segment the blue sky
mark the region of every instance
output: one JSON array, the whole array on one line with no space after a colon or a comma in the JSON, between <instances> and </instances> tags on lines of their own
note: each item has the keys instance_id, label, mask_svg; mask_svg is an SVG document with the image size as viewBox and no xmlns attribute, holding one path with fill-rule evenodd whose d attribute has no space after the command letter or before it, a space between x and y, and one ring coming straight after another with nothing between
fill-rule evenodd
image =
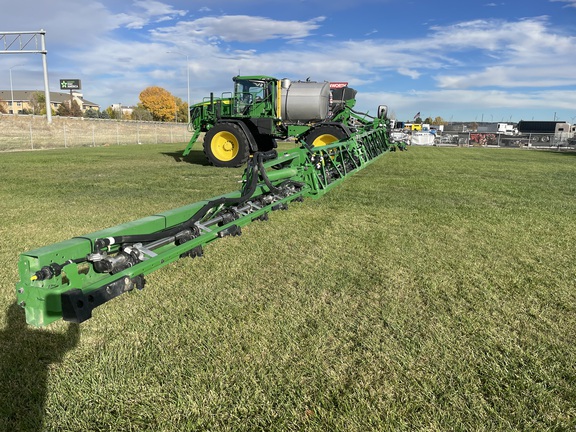
<instances>
[{"instance_id":1,"label":"blue sky","mask_svg":"<svg viewBox=\"0 0 576 432\"><path fill-rule=\"evenodd\" d=\"M25 2L5 2L0 10L0 31L46 30L47 57L51 91L58 91L58 79L81 78L84 97L105 107L114 103L137 104L139 92L148 86L157 85L186 100L188 70L192 104L213 92L217 94L231 90L233 75L263 74L295 80L310 78L317 81L347 81L358 90L358 109L374 113L379 104L387 104L393 116L401 120L411 120L418 111L423 118L440 116L449 121L476 121L563 120L576 123L576 0L508 0L504 1L408 0L267 0L97 0L86 2L75 0L33 0ZM9 89L9 71L12 67L13 89L43 89L41 55L0 55L0 89Z\"/></svg>"}]
</instances>

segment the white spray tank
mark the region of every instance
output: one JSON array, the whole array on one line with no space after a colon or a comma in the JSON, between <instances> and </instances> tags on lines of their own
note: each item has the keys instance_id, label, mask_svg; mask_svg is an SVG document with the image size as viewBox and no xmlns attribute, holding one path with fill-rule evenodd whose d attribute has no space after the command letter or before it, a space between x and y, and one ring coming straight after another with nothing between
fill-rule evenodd
<instances>
[{"instance_id":1,"label":"white spray tank","mask_svg":"<svg viewBox=\"0 0 576 432\"><path fill-rule=\"evenodd\" d=\"M299 81L293 82L288 79L281 79L281 107L282 105L281 115L283 120L289 123L304 123L321 121L327 118L329 113L330 95L330 82L321 82Z\"/></svg>"}]
</instances>

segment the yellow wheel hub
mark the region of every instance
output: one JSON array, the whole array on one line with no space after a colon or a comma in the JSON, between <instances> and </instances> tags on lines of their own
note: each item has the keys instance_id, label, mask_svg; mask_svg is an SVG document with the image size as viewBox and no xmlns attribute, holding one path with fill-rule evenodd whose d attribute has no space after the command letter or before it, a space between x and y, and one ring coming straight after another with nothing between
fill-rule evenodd
<instances>
[{"instance_id":1,"label":"yellow wheel hub","mask_svg":"<svg viewBox=\"0 0 576 432\"><path fill-rule=\"evenodd\" d=\"M236 136L232 133L226 131L222 131L215 134L211 142L211 150L215 158L221 161L229 161L233 159L238 155L239 149L239 144Z\"/></svg>"},{"instance_id":2,"label":"yellow wheel hub","mask_svg":"<svg viewBox=\"0 0 576 432\"><path fill-rule=\"evenodd\" d=\"M317 146L323 146L327 145L336 141L338 141L338 138L333 135L329 134L323 134L321 135L320 135L313 141L312 146L316 147Z\"/></svg>"}]
</instances>

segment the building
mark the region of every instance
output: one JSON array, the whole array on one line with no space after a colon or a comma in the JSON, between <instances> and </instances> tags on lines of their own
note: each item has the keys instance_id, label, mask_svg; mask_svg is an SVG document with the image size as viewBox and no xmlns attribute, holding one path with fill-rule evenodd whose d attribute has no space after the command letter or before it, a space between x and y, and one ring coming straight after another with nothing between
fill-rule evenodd
<instances>
[{"instance_id":1,"label":"building","mask_svg":"<svg viewBox=\"0 0 576 432\"><path fill-rule=\"evenodd\" d=\"M20 114L25 110L30 113L34 108L30 101L32 97L35 93L45 94L43 90L0 90L0 98L6 105L9 114L17 113ZM70 101L71 97L70 93L62 92L50 92L50 100L52 109L56 111L62 103ZM76 101L83 112L89 109L100 110L100 106L93 102L88 101L84 99L82 93L72 91L72 99Z\"/></svg>"},{"instance_id":2,"label":"building","mask_svg":"<svg viewBox=\"0 0 576 432\"><path fill-rule=\"evenodd\" d=\"M112 110L117 113L121 113L121 117L124 118L130 118L135 107L122 105L121 103L112 103L111 106Z\"/></svg>"}]
</instances>

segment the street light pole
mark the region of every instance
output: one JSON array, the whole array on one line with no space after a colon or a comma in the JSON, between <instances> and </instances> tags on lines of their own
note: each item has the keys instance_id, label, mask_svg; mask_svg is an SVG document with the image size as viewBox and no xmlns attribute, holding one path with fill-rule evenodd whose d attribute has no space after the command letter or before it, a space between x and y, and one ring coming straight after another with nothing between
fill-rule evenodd
<instances>
[{"instance_id":1,"label":"street light pole","mask_svg":"<svg viewBox=\"0 0 576 432\"><path fill-rule=\"evenodd\" d=\"M13 86L12 77L12 69L17 66L13 66L9 68L10 82L11 98L11 102L12 114L15 115L14 102Z\"/></svg>"},{"instance_id":2,"label":"street light pole","mask_svg":"<svg viewBox=\"0 0 576 432\"><path fill-rule=\"evenodd\" d=\"M188 106L187 111L188 123L189 125L191 120L190 113L190 83L189 62L189 58L188 54L183 53L179 51L167 51L167 53L174 53L178 54L183 55L186 57L186 61L187 83L187 104Z\"/></svg>"},{"instance_id":3,"label":"street light pole","mask_svg":"<svg viewBox=\"0 0 576 432\"><path fill-rule=\"evenodd\" d=\"M186 60L187 80L187 111L188 123L189 125L191 121L190 112L190 83L189 62L189 57L190 56L186 55Z\"/></svg>"}]
</instances>

